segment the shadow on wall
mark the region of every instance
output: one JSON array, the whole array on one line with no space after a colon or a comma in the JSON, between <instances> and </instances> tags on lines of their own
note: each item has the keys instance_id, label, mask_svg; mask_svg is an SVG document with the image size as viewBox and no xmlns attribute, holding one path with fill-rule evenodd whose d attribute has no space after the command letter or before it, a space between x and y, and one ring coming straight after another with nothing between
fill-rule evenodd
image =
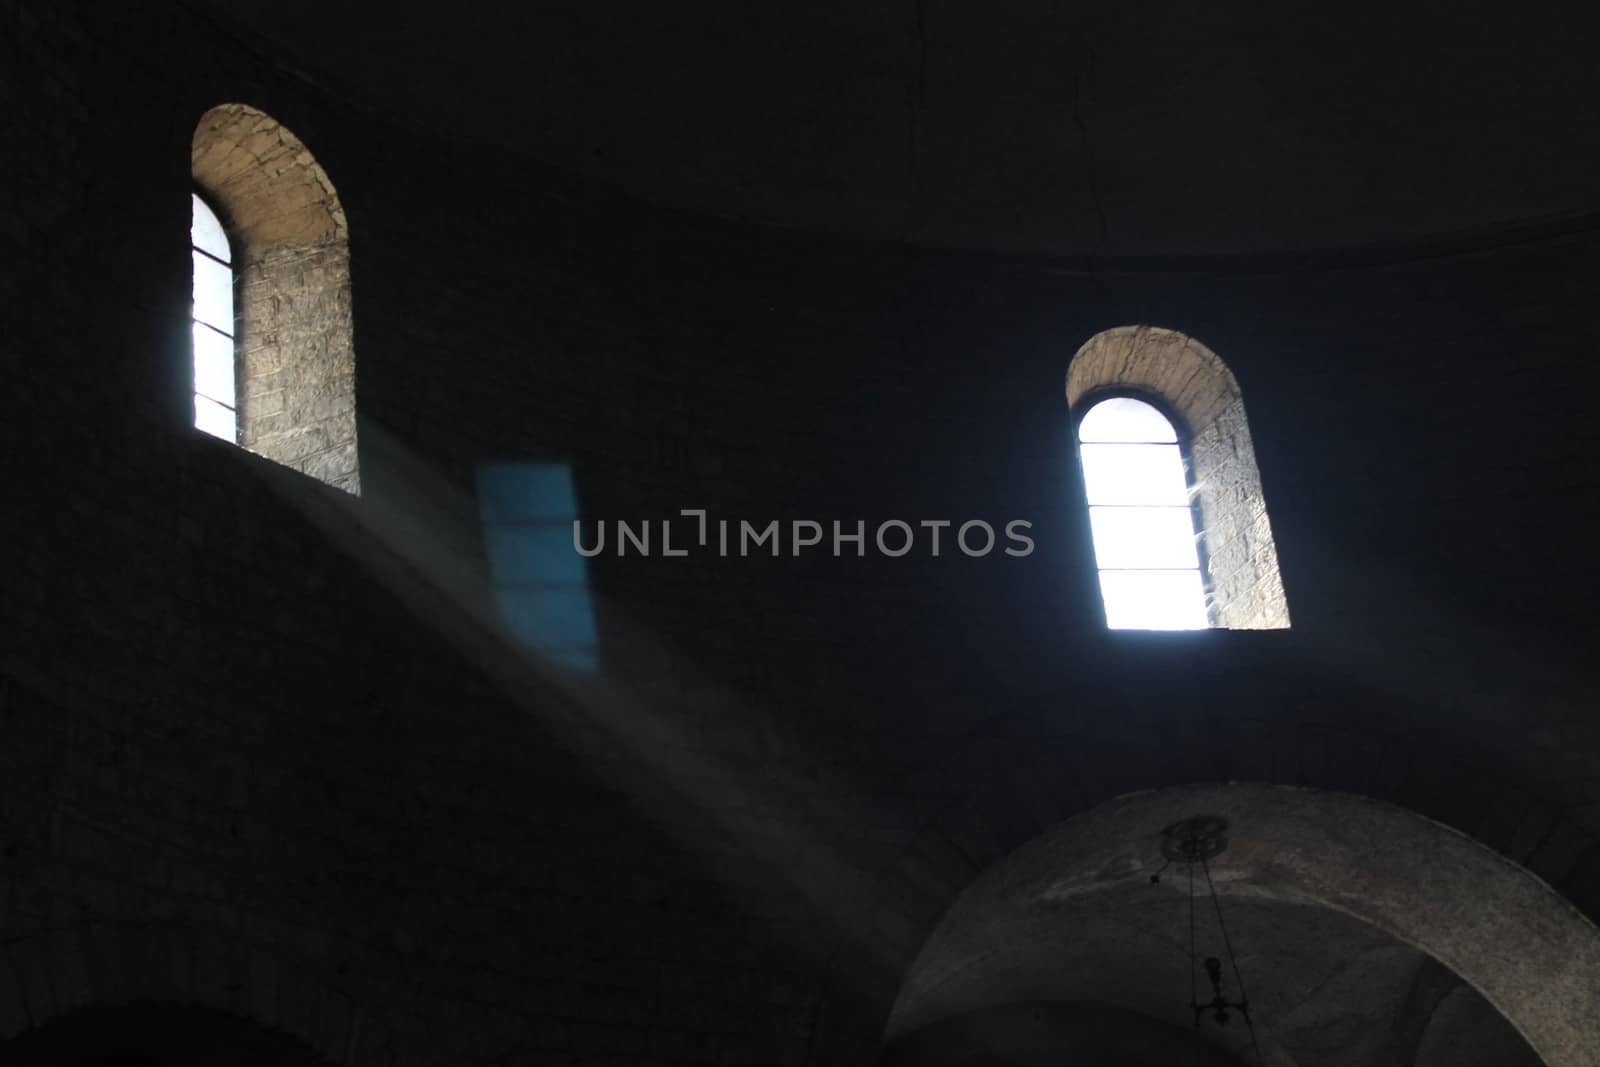
<instances>
[{"instance_id":1,"label":"shadow on wall","mask_svg":"<svg viewBox=\"0 0 1600 1067\"><path fill-rule=\"evenodd\" d=\"M523 645L555 662L584 672L598 669L598 643L585 559L573 547L573 526L578 514L571 464L553 462L516 462L485 464L477 469L478 502L495 600L508 627Z\"/></svg>"},{"instance_id":2,"label":"shadow on wall","mask_svg":"<svg viewBox=\"0 0 1600 1067\"><path fill-rule=\"evenodd\" d=\"M247 1019L202 1006L153 1003L136 1003L86 1007L0 1044L0 1062L10 1067L217 1067L326 1067L329 1062L300 1040Z\"/></svg>"}]
</instances>

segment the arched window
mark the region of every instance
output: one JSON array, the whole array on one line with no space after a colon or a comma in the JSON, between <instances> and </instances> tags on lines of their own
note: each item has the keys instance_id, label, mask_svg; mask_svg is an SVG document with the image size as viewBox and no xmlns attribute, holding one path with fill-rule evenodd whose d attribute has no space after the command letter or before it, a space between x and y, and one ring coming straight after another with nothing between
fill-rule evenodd
<instances>
[{"instance_id":1,"label":"arched window","mask_svg":"<svg viewBox=\"0 0 1600 1067\"><path fill-rule=\"evenodd\" d=\"M1209 625L1205 586L1202 576L1186 461L1172 422L1154 405L1133 396L1113 396L1094 403L1079 421L1078 438L1093 539L1108 626L1115 629L1202 629Z\"/></svg>"},{"instance_id":2,"label":"arched window","mask_svg":"<svg viewBox=\"0 0 1600 1067\"><path fill-rule=\"evenodd\" d=\"M197 125L191 147L191 174L200 196L195 201L195 318L196 425L264 457L352 493L359 493L353 340L347 219L332 181L303 142L273 118L244 104L223 104L205 113ZM225 235L207 200L229 224Z\"/></svg>"},{"instance_id":3,"label":"arched window","mask_svg":"<svg viewBox=\"0 0 1600 1067\"><path fill-rule=\"evenodd\" d=\"M233 443L237 441L237 399L235 381L234 279L231 247L221 223L210 207L197 195L192 195L191 241L193 266L192 311L194 414L196 428Z\"/></svg>"},{"instance_id":4,"label":"arched window","mask_svg":"<svg viewBox=\"0 0 1600 1067\"><path fill-rule=\"evenodd\" d=\"M1205 346L1177 331L1133 325L1099 333L1079 350L1068 369L1067 403L1079 420L1077 439L1108 626L1115 628L1158 629L1218 628L1239 629L1287 629L1290 621L1263 491L1240 388L1224 362Z\"/></svg>"}]
</instances>

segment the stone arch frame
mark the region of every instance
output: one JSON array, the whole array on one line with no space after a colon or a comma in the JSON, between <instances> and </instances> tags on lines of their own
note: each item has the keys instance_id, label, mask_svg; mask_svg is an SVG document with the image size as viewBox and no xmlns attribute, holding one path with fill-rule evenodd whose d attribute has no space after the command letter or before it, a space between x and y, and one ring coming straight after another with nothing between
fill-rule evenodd
<instances>
[{"instance_id":1,"label":"stone arch frame","mask_svg":"<svg viewBox=\"0 0 1600 1067\"><path fill-rule=\"evenodd\" d=\"M332 181L302 141L267 113L238 102L211 107L198 121L191 144L191 174L199 194L218 210L235 250L238 444L246 449L353 494L360 494L348 221Z\"/></svg>"},{"instance_id":2,"label":"stone arch frame","mask_svg":"<svg viewBox=\"0 0 1600 1067\"><path fill-rule=\"evenodd\" d=\"M1224 362L1205 345L1177 331L1150 326L1123 326L1099 332L1080 348L1068 366L1065 398L1076 420L1093 401L1112 395L1133 395L1156 403L1177 428L1194 489L1197 523L1203 542L1201 554L1214 627L1226 629L1284 629L1291 623L1240 386Z\"/></svg>"},{"instance_id":3,"label":"stone arch frame","mask_svg":"<svg viewBox=\"0 0 1600 1067\"><path fill-rule=\"evenodd\" d=\"M1476 839L1406 808L1362 795L1282 785L1230 783L1167 787L1118 796L1070 817L979 871L934 921L902 977L885 1031L888 1042L914 1031L916 987L937 988L940 974L928 971L930 956L949 974L963 971L960 958L940 953L940 938L972 941L972 933L1007 901L1049 905L1115 883L1139 881L1160 862L1160 828L1197 813L1217 814L1229 820L1231 847L1211 863L1220 893L1308 904L1337 911L1383 931L1444 965L1503 1015L1549 1067L1584 1067L1600 1058L1600 1019L1589 1009L1600 1000L1600 929L1568 900L1536 875Z\"/></svg>"}]
</instances>

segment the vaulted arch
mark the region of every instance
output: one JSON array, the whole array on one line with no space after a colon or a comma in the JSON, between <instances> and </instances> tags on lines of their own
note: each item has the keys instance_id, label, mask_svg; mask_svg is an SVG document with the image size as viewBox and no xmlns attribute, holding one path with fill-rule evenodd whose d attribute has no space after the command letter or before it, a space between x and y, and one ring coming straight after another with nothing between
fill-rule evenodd
<instances>
[{"instance_id":1,"label":"vaulted arch","mask_svg":"<svg viewBox=\"0 0 1600 1067\"><path fill-rule=\"evenodd\" d=\"M1082 1025L1059 1013L1064 1005L1081 1021L1088 1006L1143 1015L1151 1025L1187 1028L1190 1002L1186 893L1192 892L1185 864L1163 865L1163 830L1200 814L1218 819L1226 826L1226 847L1208 864L1233 937L1226 951L1214 920L1202 910L1201 955L1237 953L1268 1065L1293 1065L1314 1054L1330 1028L1389 1029L1385 1047L1370 1047L1370 1062L1389 1062L1395 1041L1409 1045L1410 1063L1469 1031L1483 1048L1512 1050L1466 1062L1574 1067L1593 1063L1600 1046L1600 1024L1588 1006L1600 1001L1600 930L1539 878L1469 837L1405 809L1358 795L1266 785L1212 784L1154 790L1115 798L1067 820L991 865L963 890L939 920L905 975L885 1032L893 1064L947 1064L949 1048L991 1040L994 1013L1026 1009L1044 1025L1033 1053L1064 1033L1080 1040ZM1253 1062L1246 1034L1238 1026L1201 1032L1207 1044ZM1204 880L1197 891L1210 908Z\"/></svg>"}]
</instances>

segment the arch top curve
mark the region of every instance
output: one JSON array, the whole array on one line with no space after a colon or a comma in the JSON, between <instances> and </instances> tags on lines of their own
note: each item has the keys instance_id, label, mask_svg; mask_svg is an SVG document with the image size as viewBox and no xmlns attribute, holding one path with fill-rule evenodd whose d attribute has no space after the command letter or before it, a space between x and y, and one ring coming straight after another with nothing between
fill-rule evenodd
<instances>
[{"instance_id":1,"label":"arch top curve","mask_svg":"<svg viewBox=\"0 0 1600 1067\"><path fill-rule=\"evenodd\" d=\"M1128 325L1105 330L1092 337L1079 348L1069 365L1066 383L1066 400L1075 411L1081 401L1105 390L1122 389L1148 393L1163 400L1192 433L1220 418L1231 403L1242 401L1242 393L1234 374L1213 350L1194 338L1174 330L1146 325Z\"/></svg>"},{"instance_id":2,"label":"arch top curve","mask_svg":"<svg viewBox=\"0 0 1600 1067\"><path fill-rule=\"evenodd\" d=\"M198 120L191 143L191 168L194 180L220 202L236 231L247 243L259 247L281 244L315 244L348 238L348 223L334 183L301 139L266 112L242 103L224 103L208 109Z\"/></svg>"}]
</instances>

